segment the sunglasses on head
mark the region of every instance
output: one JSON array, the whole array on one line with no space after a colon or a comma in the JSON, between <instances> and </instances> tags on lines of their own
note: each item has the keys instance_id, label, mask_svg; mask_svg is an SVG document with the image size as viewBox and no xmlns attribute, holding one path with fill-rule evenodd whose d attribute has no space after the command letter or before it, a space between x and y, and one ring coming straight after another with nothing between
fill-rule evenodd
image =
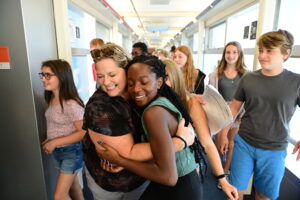
<instances>
[{"instance_id":1,"label":"sunglasses on head","mask_svg":"<svg viewBox=\"0 0 300 200\"><path fill-rule=\"evenodd\" d=\"M115 53L114 49L115 50L119 52L124 56L127 58L127 55L120 49L116 47L111 47L113 48L96 49L90 51L92 57L94 61L94 62L98 60L99 59L108 57L112 57Z\"/></svg>"}]
</instances>

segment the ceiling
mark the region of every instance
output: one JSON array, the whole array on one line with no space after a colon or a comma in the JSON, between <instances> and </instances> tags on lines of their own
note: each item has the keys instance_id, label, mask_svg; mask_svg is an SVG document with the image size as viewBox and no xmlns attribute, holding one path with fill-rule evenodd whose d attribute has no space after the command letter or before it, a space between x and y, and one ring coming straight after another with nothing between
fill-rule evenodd
<instances>
[{"instance_id":1,"label":"ceiling","mask_svg":"<svg viewBox=\"0 0 300 200\"><path fill-rule=\"evenodd\" d=\"M119 13L134 31L134 33L138 36L139 40L146 41L149 47L158 48L162 48L178 33L188 24L192 21L195 21L195 17L198 15L214 1L212 0L105 0L115 11Z\"/></svg>"}]
</instances>

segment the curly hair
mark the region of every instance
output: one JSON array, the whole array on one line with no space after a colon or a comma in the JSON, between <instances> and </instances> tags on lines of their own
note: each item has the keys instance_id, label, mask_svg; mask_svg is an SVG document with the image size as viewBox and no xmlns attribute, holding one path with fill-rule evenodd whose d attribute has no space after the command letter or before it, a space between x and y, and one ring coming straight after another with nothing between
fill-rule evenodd
<instances>
[{"instance_id":1,"label":"curly hair","mask_svg":"<svg viewBox=\"0 0 300 200\"><path fill-rule=\"evenodd\" d=\"M174 90L165 83L167 76L166 71L165 64L155 56L150 55L148 56L141 55L143 56L138 56L133 59L133 60L128 63L126 70L127 68L127 72L131 66L136 63L142 63L148 65L151 72L155 74L156 74L156 78L160 78L160 76L163 80L163 83L158 92L157 97L164 97L168 99L181 113L187 125L191 122L191 119L187 110L185 106L178 95L174 92Z\"/></svg>"},{"instance_id":2,"label":"curly hair","mask_svg":"<svg viewBox=\"0 0 300 200\"><path fill-rule=\"evenodd\" d=\"M132 64L137 63L142 63L148 65L150 69L150 71L156 74L156 78L160 78L160 76L163 80L163 84L159 90L157 96L158 97L164 97L168 99L180 112L185 120L185 126L186 126L190 123L192 123L192 120L190 116L186 105L185 105L180 97L174 90L165 83L165 81L168 76L166 73L166 65L155 56L139 56L134 59L128 64L127 69L128 70ZM204 165L206 172L207 165L205 159L205 151L203 147L198 140L198 139L195 138L195 142L193 144L190 148L194 153L195 159L196 162L202 164L200 165ZM203 172L201 168L200 173L203 181L205 171ZM188 91L186 94L188 95Z\"/></svg>"}]
</instances>

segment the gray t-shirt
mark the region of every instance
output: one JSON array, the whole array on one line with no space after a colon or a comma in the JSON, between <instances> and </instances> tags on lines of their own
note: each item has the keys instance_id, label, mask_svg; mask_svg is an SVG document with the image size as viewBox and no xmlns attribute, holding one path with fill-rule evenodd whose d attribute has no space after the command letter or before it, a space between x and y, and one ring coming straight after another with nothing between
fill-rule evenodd
<instances>
[{"instance_id":1,"label":"gray t-shirt","mask_svg":"<svg viewBox=\"0 0 300 200\"><path fill-rule=\"evenodd\" d=\"M232 101L234 95L240 79L241 79L240 75L238 73L237 76L232 79L230 79L223 74L219 79L218 84L218 90L222 96L225 100L226 101Z\"/></svg>"},{"instance_id":2,"label":"gray t-shirt","mask_svg":"<svg viewBox=\"0 0 300 200\"><path fill-rule=\"evenodd\" d=\"M246 111L241 123L239 131L239 135L250 144L258 148L274 150L282 150L286 149L288 143L289 123L293 115L297 105L300 106L300 74L296 74L285 69L281 74L274 76L264 76L260 70L246 74L241 80L236 92L234 99L245 102L244 107Z\"/></svg>"}]
</instances>

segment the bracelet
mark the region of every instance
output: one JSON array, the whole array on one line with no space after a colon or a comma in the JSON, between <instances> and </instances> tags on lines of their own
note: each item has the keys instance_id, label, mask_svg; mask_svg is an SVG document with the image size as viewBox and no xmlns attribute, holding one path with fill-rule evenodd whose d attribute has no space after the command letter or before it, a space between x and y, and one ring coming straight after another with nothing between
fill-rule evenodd
<instances>
[{"instance_id":1,"label":"bracelet","mask_svg":"<svg viewBox=\"0 0 300 200\"><path fill-rule=\"evenodd\" d=\"M186 149L187 147L187 143L183 137L175 135L176 136L172 136L178 138L182 141L183 141L184 145L184 148L182 149Z\"/></svg>"},{"instance_id":2,"label":"bracelet","mask_svg":"<svg viewBox=\"0 0 300 200\"><path fill-rule=\"evenodd\" d=\"M218 180L223 178L226 177L226 174L222 174L217 176L216 177L217 181Z\"/></svg>"}]
</instances>

